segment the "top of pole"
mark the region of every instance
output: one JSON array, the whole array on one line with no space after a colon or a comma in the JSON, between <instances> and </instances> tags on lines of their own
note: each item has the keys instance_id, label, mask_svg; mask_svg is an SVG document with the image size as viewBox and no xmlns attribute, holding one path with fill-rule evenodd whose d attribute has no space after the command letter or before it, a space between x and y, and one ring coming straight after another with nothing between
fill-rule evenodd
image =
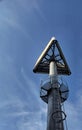
<instances>
[{"instance_id":1,"label":"top of pole","mask_svg":"<svg viewBox=\"0 0 82 130\"><path fill-rule=\"evenodd\" d=\"M71 73L71 72L65 58L61 49L58 42L55 38L56 37L52 37L51 39L41 54L38 59L34 67L33 72L38 73L42 73L49 74L49 65L51 61L55 61L57 68L57 73L63 75L70 75Z\"/></svg>"}]
</instances>

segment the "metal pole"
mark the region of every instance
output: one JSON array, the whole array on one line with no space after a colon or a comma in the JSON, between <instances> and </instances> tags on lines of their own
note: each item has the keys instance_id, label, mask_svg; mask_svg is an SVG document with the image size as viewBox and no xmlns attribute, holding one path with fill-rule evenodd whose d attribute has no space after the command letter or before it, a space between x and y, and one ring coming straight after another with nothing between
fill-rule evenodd
<instances>
[{"instance_id":1,"label":"metal pole","mask_svg":"<svg viewBox=\"0 0 82 130\"><path fill-rule=\"evenodd\" d=\"M51 81L51 88L48 93L48 109L47 124L47 130L64 130L62 118L61 103L60 95L59 90L58 80L57 75L57 70L56 66L55 61L51 61L50 64L49 73Z\"/></svg>"},{"instance_id":2,"label":"metal pole","mask_svg":"<svg viewBox=\"0 0 82 130\"><path fill-rule=\"evenodd\" d=\"M57 76L57 70L56 65L54 61L52 61L50 62L49 75L52 76Z\"/></svg>"}]
</instances>

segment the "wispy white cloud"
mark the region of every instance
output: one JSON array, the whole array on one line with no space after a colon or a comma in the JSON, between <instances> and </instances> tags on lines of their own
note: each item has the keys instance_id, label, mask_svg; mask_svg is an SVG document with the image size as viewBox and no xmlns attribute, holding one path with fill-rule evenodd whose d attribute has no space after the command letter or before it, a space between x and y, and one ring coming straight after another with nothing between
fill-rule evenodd
<instances>
[{"instance_id":1,"label":"wispy white cloud","mask_svg":"<svg viewBox=\"0 0 82 130\"><path fill-rule=\"evenodd\" d=\"M33 112L28 111L28 107L27 106L27 111L24 110L25 105L27 105L27 103L25 103L20 100L16 101L6 102L5 101L3 105L2 108L3 109L5 109L5 111L8 107L8 111L6 111L6 114L5 112L2 118L4 119L4 124L7 125L5 121L5 119L9 119L9 120L11 119L12 121L16 120L17 118L16 125L17 123L17 128L20 130L31 129L35 129L33 130L37 129L36 130L40 129L41 130L41 129L45 130L46 126L46 117L45 116L45 121L43 120L42 119L42 115L46 116L46 107L42 107L39 111L36 110L35 112L31 111ZM13 126L13 121L12 123ZM30 106L30 103L29 104ZM14 111L11 111L12 110Z\"/></svg>"},{"instance_id":2,"label":"wispy white cloud","mask_svg":"<svg viewBox=\"0 0 82 130\"><path fill-rule=\"evenodd\" d=\"M37 130L42 128L43 126L43 124L46 126L46 121L43 123L42 118L43 114L45 114L46 110L45 108L40 108L41 106L39 98L39 93L37 91L37 86L34 81L30 78L29 77L27 73L25 72L24 68L20 69L20 75L23 80L24 78L24 82L19 79L18 80L18 76L16 72L15 60L10 56L6 53L3 53L3 51L1 52L2 56L1 54L0 59L1 65L0 70L0 74L4 73L5 74L4 81L8 81L7 83L2 81L2 85L4 90L5 88L7 89L3 91L7 92L6 93L4 97L4 101L3 99L0 103L0 116L1 114L0 122L1 120L3 125L0 125L1 126L5 129L5 128L8 124L7 120L12 120L12 124L11 122L12 128L14 124L14 121L16 121L17 128L20 130L31 129L35 129ZM20 98L19 93L20 92L15 91L15 94L14 92L15 86L12 86L15 82L16 88L20 88L20 90L21 94L26 95L27 93L27 89L24 87L25 83L27 87L30 95L31 95L29 98L27 94L27 99L25 101ZM30 109L31 107L35 107L35 105L34 106L30 104L36 104L37 104L36 109L39 105L39 108L35 110L34 109ZM34 101L31 100L33 99L29 99L33 96L34 97ZM8 98L5 97L8 96ZM35 102L37 103L32 103Z\"/></svg>"},{"instance_id":3,"label":"wispy white cloud","mask_svg":"<svg viewBox=\"0 0 82 130\"><path fill-rule=\"evenodd\" d=\"M41 120L41 115L46 113L42 113L44 112L40 110L38 113L37 111L34 113L35 112L31 113L29 111L29 116L28 114L29 118L29 120L27 116L27 119L25 116L20 122L19 128L20 130L31 129L38 130L38 129L42 130L41 129L45 130L46 128L46 120L44 121Z\"/></svg>"},{"instance_id":4,"label":"wispy white cloud","mask_svg":"<svg viewBox=\"0 0 82 130\"><path fill-rule=\"evenodd\" d=\"M82 118L82 106L79 101L79 97L78 99L77 97L76 102L72 103L74 102L67 102L65 105L66 110L67 118L68 129L73 130L71 129L77 130L77 129L81 130L82 126L81 122Z\"/></svg>"},{"instance_id":5,"label":"wispy white cloud","mask_svg":"<svg viewBox=\"0 0 82 130\"><path fill-rule=\"evenodd\" d=\"M29 89L30 89L32 94L36 97L37 100L39 96L39 94L37 92L37 84L35 84L35 82L30 78L29 77L27 73L25 72L24 68L21 68L21 71L22 77L26 83L27 85L28 87L29 85Z\"/></svg>"},{"instance_id":6,"label":"wispy white cloud","mask_svg":"<svg viewBox=\"0 0 82 130\"><path fill-rule=\"evenodd\" d=\"M30 15L35 13L36 15L36 11L38 13L45 23L46 22L47 22L46 18L40 6L40 1L36 0L30 0L26 1L28 0L21 1L23 0L18 0L18 4L24 9L22 10L26 10L24 11L29 15L30 13Z\"/></svg>"},{"instance_id":7,"label":"wispy white cloud","mask_svg":"<svg viewBox=\"0 0 82 130\"><path fill-rule=\"evenodd\" d=\"M29 34L25 28L24 27L23 23L21 21L22 17L25 19L26 15L24 13L23 15L25 16L22 16L22 9L20 7L18 2L17 4L17 1L12 2L8 0L8 1L1 2L3 3L1 8L0 9L0 13L1 11L0 16L0 25L1 31L0 36L4 36L5 35L5 37L10 37L7 35L11 33L13 35L12 33L13 31L14 30L20 34L21 33L25 38L26 36L26 38L31 40L31 38ZM25 22L25 20L23 21ZM4 34L6 33L6 35Z\"/></svg>"}]
</instances>

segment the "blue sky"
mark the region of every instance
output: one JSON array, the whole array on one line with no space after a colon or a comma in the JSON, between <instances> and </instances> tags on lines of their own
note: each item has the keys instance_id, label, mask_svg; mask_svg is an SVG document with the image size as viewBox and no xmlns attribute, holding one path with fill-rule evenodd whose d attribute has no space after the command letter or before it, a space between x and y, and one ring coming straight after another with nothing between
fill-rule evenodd
<instances>
[{"instance_id":1,"label":"blue sky","mask_svg":"<svg viewBox=\"0 0 82 130\"><path fill-rule=\"evenodd\" d=\"M1 0L0 3L0 130L46 130L46 125L47 105L39 98L40 82L43 78L43 80L49 76L47 74L46 76L39 74L34 74L32 70L35 63L38 57L51 38L51 37L55 36L59 42L63 52L70 67L72 74L73 75L65 77L68 83L70 91L69 97L65 104L65 107L67 115L68 130L81 130L82 128L82 70L81 68L82 64L81 58L82 54L82 14L81 16L82 8L82 0L47 0L18 0Z\"/></svg>"}]
</instances>

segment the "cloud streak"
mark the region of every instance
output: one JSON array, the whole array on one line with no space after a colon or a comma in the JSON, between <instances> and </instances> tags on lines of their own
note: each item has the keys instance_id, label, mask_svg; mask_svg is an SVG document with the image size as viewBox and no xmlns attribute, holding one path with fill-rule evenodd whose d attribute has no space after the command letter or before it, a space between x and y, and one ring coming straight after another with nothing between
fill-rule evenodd
<instances>
[{"instance_id":1,"label":"cloud streak","mask_svg":"<svg viewBox=\"0 0 82 130\"><path fill-rule=\"evenodd\" d=\"M81 120L82 116L82 106L80 102L81 100L81 98L79 102L79 96L76 100L76 103L75 104L71 102L67 102L65 105L66 112L67 116L67 119L68 129L72 130L73 129L77 130L77 129L81 130L82 126Z\"/></svg>"}]
</instances>

